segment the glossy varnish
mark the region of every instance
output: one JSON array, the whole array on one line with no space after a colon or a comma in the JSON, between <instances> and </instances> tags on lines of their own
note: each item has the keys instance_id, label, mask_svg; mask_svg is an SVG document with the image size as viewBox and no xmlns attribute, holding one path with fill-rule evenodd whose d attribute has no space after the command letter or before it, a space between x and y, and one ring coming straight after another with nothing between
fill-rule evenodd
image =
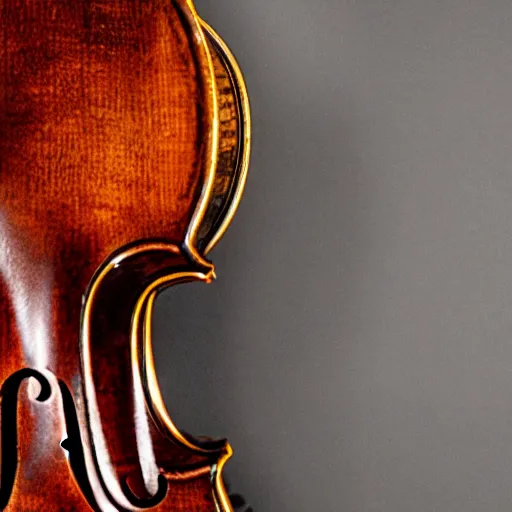
<instances>
[{"instance_id":1,"label":"glossy varnish","mask_svg":"<svg viewBox=\"0 0 512 512\"><path fill-rule=\"evenodd\" d=\"M193 280L210 281L214 278L213 266L204 256L227 227L243 190L249 150L249 115L245 91L238 67L218 36L198 18L190 2L164 0L3 0L0 9L0 312L1 450L0 509L16 511L55 510L63 511L100 510L224 511L231 509L219 472L232 451L226 442L192 438L175 427L162 402L152 364L150 318L155 294L164 287Z\"/></svg>"}]
</instances>

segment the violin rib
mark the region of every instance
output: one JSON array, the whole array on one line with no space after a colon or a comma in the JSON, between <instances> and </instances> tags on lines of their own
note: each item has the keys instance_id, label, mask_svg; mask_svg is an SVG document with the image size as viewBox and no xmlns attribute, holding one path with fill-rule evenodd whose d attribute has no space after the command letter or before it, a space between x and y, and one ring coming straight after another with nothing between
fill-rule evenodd
<instances>
[{"instance_id":1,"label":"violin rib","mask_svg":"<svg viewBox=\"0 0 512 512\"><path fill-rule=\"evenodd\" d=\"M0 12L0 63L0 356L1 438L0 509L8 511L96 511L232 512L221 471L233 451L226 440L197 439L177 428L163 403L154 366L151 342L151 317L155 298L162 288L192 281L210 282L216 275L207 254L218 243L232 219L245 185L250 153L250 115L247 94L240 70L224 41L198 16L189 0L4 0Z\"/></svg>"}]
</instances>

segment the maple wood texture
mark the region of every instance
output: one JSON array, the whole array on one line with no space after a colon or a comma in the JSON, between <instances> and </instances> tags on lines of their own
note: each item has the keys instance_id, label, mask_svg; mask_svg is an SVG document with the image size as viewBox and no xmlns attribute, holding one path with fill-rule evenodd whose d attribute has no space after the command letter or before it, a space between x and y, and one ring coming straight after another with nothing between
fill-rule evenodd
<instances>
[{"instance_id":1,"label":"maple wood texture","mask_svg":"<svg viewBox=\"0 0 512 512\"><path fill-rule=\"evenodd\" d=\"M227 510L215 489L215 464L229 449L225 441L196 440L183 435L201 449L193 449L175 439L156 417L147 395L144 413L137 409L133 355L130 349L134 306L144 290L162 276L182 272L208 276L213 268L200 257L201 245L187 238L212 174L212 156L219 155L221 172L215 182L213 198L221 207L210 206L202 232L211 239L235 175L236 159L233 152L242 131L236 117L235 99L218 56L208 44L194 11L187 1L153 0L1 0L0 11L0 313L1 444L0 509L11 511L155 510L192 512ZM217 104L213 84L222 80L220 110L225 129L216 148L213 135ZM96 412L91 407L91 394L83 390L86 373L93 390ZM135 252L113 265L113 258L131 250ZM90 317L84 317L84 304L90 300ZM93 287L103 268L111 270ZM98 444L95 432L101 432L103 442ZM90 337L84 342L84 322ZM145 449L152 457L141 457Z\"/></svg>"}]
</instances>

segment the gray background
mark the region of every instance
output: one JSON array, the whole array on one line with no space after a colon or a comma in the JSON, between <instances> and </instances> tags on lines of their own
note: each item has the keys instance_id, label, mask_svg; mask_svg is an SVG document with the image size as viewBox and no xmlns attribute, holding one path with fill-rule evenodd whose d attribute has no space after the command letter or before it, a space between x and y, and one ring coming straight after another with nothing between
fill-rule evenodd
<instances>
[{"instance_id":1,"label":"gray background","mask_svg":"<svg viewBox=\"0 0 512 512\"><path fill-rule=\"evenodd\" d=\"M512 6L509 0L197 0L198 11L217 29L234 50L245 73L252 100L254 123L254 154L245 196L233 225L211 256L217 267L218 281L212 285L191 285L165 292L158 301L155 321L157 365L166 401L179 426L194 433L227 435L236 451L228 471L234 490L242 492L258 512L473 512L503 512L512 506Z\"/></svg>"}]
</instances>

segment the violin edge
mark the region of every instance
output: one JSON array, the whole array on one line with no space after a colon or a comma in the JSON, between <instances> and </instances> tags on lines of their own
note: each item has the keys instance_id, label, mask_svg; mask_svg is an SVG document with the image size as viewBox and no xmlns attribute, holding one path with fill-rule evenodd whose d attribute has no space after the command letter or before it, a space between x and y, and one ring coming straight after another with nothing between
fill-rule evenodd
<instances>
[{"instance_id":1,"label":"violin edge","mask_svg":"<svg viewBox=\"0 0 512 512\"><path fill-rule=\"evenodd\" d=\"M235 57L229 47L216 31L205 21L201 19L201 24L206 34L209 48L229 82L229 91L227 87L220 91L222 82L226 85L226 80L219 79L218 96L223 99L219 103L225 103L227 98L232 98L236 112L236 119L226 123L228 129L222 129L222 118L221 120L220 141L222 146L229 146L231 137L236 136L237 149L232 162L224 163L224 168L220 169L222 176L217 176L217 181L228 180L227 184L219 183L220 193L215 189L214 201L221 202L217 216L214 220L210 220L210 226L202 229L200 244L204 247L204 254L207 255L218 243L229 227L240 204L245 189L250 161L252 144L251 110L248 91L242 71ZM233 123L237 126L236 134L233 134ZM209 232L204 232L209 228Z\"/></svg>"}]
</instances>

